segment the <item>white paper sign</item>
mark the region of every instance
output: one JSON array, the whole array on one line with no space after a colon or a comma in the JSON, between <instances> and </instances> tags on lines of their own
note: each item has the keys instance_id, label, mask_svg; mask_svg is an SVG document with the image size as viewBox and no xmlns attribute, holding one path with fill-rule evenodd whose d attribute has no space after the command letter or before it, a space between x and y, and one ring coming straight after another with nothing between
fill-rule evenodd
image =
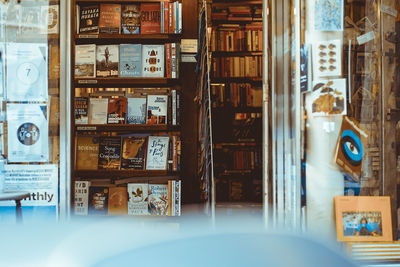
<instances>
[{"instance_id":1,"label":"white paper sign","mask_svg":"<svg viewBox=\"0 0 400 267\"><path fill-rule=\"evenodd\" d=\"M370 41L375 39L375 36L373 31L371 31L358 37L357 38L358 44L361 45L366 43Z\"/></svg>"},{"instance_id":2,"label":"white paper sign","mask_svg":"<svg viewBox=\"0 0 400 267\"><path fill-rule=\"evenodd\" d=\"M395 17L397 17L397 10L389 6L382 4L381 6L381 10L382 12L392 16Z\"/></svg>"}]
</instances>

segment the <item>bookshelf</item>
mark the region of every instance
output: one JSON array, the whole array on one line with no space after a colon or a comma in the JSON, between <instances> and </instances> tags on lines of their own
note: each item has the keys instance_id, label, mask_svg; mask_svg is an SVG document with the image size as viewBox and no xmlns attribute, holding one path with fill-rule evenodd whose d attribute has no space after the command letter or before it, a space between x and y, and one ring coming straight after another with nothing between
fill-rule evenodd
<instances>
[{"instance_id":1,"label":"bookshelf","mask_svg":"<svg viewBox=\"0 0 400 267\"><path fill-rule=\"evenodd\" d=\"M210 14L208 23L211 30L208 47L210 58L211 79L210 79L212 126L214 172L215 182L216 204L254 203L262 204L262 103L258 100L262 100L262 61L263 55L262 1L213 1L209 5Z\"/></svg>"},{"instance_id":2,"label":"bookshelf","mask_svg":"<svg viewBox=\"0 0 400 267\"><path fill-rule=\"evenodd\" d=\"M82 198L82 188L90 186L86 192L87 209L80 209L82 202L72 203L74 215L90 215L91 203L92 194L99 194L93 188L108 196L105 191L125 186L126 190L122 190L124 199L129 196L124 205L122 215L160 215L179 216L181 204L192 199L184 200L184 187L190 192L191 182L190 167L195 160L190 152L194 147L190 139L192 126L189 116L191 111L190 105L183 105L191 95L190 87L193 80L191 75L183 76L185 65L180 63L179 46L181 38L194 38L196 23L189 23L187 14L193 1L165 1L127 0L109 1L76 0L71 3L74 18L71 23L71 35L72 39L71 52L71 87L71 125L71 169L71 188ZM121 44L138 48L140 59L135 58L141 65L134 66L138 73L134 73L132 77L122 77L120 65L116 77L99 77L99 72L80 75L89 68L81 65L76 69L81 60L75 52L78 46L90 45L94 47L97 67L111 67L114 63L111 58L112 54L119 53L118 63L127 55L121 55ZM100 114L104 109L100 108L96 111L95 102L109 101L115 99L126 99L128 107L121 114L126 118L119 123L110 124L108 119L103 123L90 119ZM115 33L100 33L103 4L119 5L121 21L119 25L120 29ZM148 4L159 7L159 33L144 33L143 21L145 8L149 9ZM121 28L132 26L133 22L123 21L125 10L140 8L140 32L133 34L122 34ZM96 12L95 7L99 10L98 18L99 32L81 32L82 23L89 24L81 19L79 12ZM89 140L94 147L98 146L98 166L87 166L81 162L85 147L90 147L81 140ZM114 154L108 156L108 165L102 165L101 153L114 147L101 144L106 141L121 140L114 151L120 161L120 166L109 168ZM143 201L140 214L135 213L136 206L131 207L131 198L135 197L139 186L141 191L150 193L148 203ZM164 197L168 195L168 206L173 207L176 212L150 208L151 194L165 207L166 201ZM125 148L125 142L140 142L140 147L134 152L140 156L127 161L124 155L137 149ZM164 23L163 16L171 13L176 22L173 33ZM129 122L128 118L131 107L141 111L140 121ZM154 162L150 165L150 149L152 159L158 155L165 164L160 167ZM133 98L143 100L146 104L133 104L130 108L128 101ZM98 59L100 46L105 46L109 50L100 53L108 59ZM156 109L163 114L155 115L150 106L160 105ZM150 143L158 146L159 152L150 147ZM123 168L121 163L125 160L127 165ZM190 25L183 30L182 25ZM107 116L109 116L110 105L109 103ZM164 74L155 75L156 71ZM147 54L148 60L143 59ZM191 66L185 69L194 69ZM112 26L106 24L106 28ZM172 5L173 9L168 9Z\"/></svg>"}]
</instances>

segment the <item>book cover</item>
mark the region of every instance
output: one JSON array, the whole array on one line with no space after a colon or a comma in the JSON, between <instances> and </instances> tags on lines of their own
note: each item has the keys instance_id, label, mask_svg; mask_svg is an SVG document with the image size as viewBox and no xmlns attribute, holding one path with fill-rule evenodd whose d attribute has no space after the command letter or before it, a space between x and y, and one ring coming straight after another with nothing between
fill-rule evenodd
<instances>
[{"instance_id":1,"label":"book cover","mask_svg":"<svg viewBox=\"0 0 400 267\"><path fill-rule=\"evenodd\" d=\"M7 103L6 107L7 111L7 138L8 160L9 163L26 162L49 162L49 131L48 108L46 104L19 104Z\"/></svg>"},{"instance_id":2,"label":"book cover","mask_svg":"<svg viewBox=\"0 0 400 267\"><path fill-rule=\"evenodd\" d=\"M161 7L160 3L141 3L140 10L141 8L141 34L157 34L161 33Z\"/></svg>"},{"instance_id":3,"label":"book cover","mask_svg":"<svg viewBox=\"0 0 400 267\"><path fill-rule=\"evenodd\" d=\"M82 34L98 34L99 32L99 22L100 8L99 4L92 4L88 5L80 5L79 8L79 33Z\"/></svg>"},{"instance_id":4,"label":"book cover","mask_svg":"<svg viewBox=\"0 0 400 267\"><path fill-rule=\"evenodd\" d=\"M98 45L96 48L96 76L99 77L118 77L119 73L119 46L117 45Z\"/></svg>"},{"instance_id":5,"label":"book cover","mask_svg":"<svg viewBox=\"0 0 400 267\"><path fill-rule=\"evenodd\" d=\"M150 215L162 215L167 216L168 214L168 185L166 184L149 184L149 204L148 202L149 211Z\"/></svg>"},{"instance_id":6,"label":"book cover","mask_svg":"<svg viewBox=\"0 0 400 267\"><path fill-rule=\"evenodd\" d=\"M74 207L74 214L77 215L88 215L89 192L90 181L75 181L75 186Z\"/></svg>"},{"instance_id":7,"label":"book cover","mask_svg":"<svg viewBox=\"0 0 400 267\"><path fill-rule=\"evenodd\" d=\"M147 153L146 162L146 169L149 170L166 170L167 166L168 149L169 141L169 137L159 136L149 136L148 139Z\"/></svg>"},{"instance_id":8,"label":"book cover","mask_svg":"<svg viewBox=\"0 0 400 267\"><path fill-rule=\"evenodd\" d=\"M48 48L47 44L33 43L7 43L6 48L6 63L7 70L6 74L7 90L7 101L48 101Z\"/></svg>"},{"instance_id":9,"label":"book cover","mask_svg":"<svg viewBox=\"0 0 400 267\"><path fill-rule=\"evenodd\" d=\"M127 187L110 187L109 189L108 210L108 215L125 215L127 214L128 206L128 196Z\"/></svg>"},{"instance_id":10,"label":"book cover","mask_svg":"<svg viewBox=\"0 0 400 267\"><path fill-rule=\"evenodd\" d=\"M94 44L89 44L87 45L76 45L75 48L75 78L93 78L95 77L96 69L96 45Z\"/></svg>"},{"instance_id":11,"label":"book cover","mask_svg":"<svg viewBox=\"0 0 400 267\"><path fill-rule=\"evenodd\" d=\"M342 115L346 115L347 111L347 105L346 90L347 86L346 79L333 79L331 80L321 80L313 82L313 90L311 93L311 105L312 115L317 116Z\"/></svg>"},{"instance_id":12,"label":"book cover","mask_svg":"<svg viewBox=\"0 0 400 267\"><path fill-rule=\"evenodd\" d=\"M118 34L120 33L121 21L121 4L100 4L100 8L99 29L99 33L102 34Z\"/></svg>"},{"instance_id":13,"label":"book cover","mask_svg":"<svg viewBox=\"0 0 400 267\"><path fill-rule=\"evenodd\" d=\"M167 123L168 101L168 96L166 95L148 95L147 98L147 116L146 123L149 124L165 124Z\"/></svg>"},{"instance_id":14,"label":"book cover","mask_svg":"<svg viewBox=\"0 0 400 267\"><path fill-rule=\"evenodd\" d=\"M99 148L98 169L120 169L121 161L121 137L102 137L101 139L100 137Z\"/></svg>"},{"instance_id":15,"label":"book cover","mask_svg":"<svg viewBox=\"0 0 400 267\"><path fill-rule=\"evenodd\" d=\"M123 137L122 142L122 150L121 169L144 169L147 145L146 144L146 137L134 136L128 137Z\"/></svg>"},{"instance_id":16,"label":"book cover","mask_svg":"<svg viewBox=\"0 0 400 267\"><path fill-rule=\"evenodd\" d=\"M107 124L108 98L90 98L89 103L89 118L88 120L89 124Z\"/></svg>"},{"instance_id":17,"label":"book cover","mask_svg":"<svg viewBox=\"0 0 400 267\"><path fill-rule=\"evenodd\" d=\"M126 120L127 110L127 99L124 97L121 97L117 98L109 98L108 102L107 121L108 124L125 124Z\"/></svg>"},{"instance_id":18,"label":"book cover","mask_svg":"<svg viewBox=\"0 0 400 267\"><path fill-rule=\"evenodd\" d=\"M76 97L75 100L75 124L88 124L88 115L89 99L86 97Z\"/></svg>"},{"instance_id":19,"label":"book cover","mask_svg":"<svg viewBox=\"0 0 400 267\"><path fill-rule=\"evenodd\" d=\"M145 77L164 77L164 45L142 45L142 76Z\"/></svg>"},{"instance_id":20,"label":"book cover","mask_svg":"<svg viewBox=\"0 0 400 267\"><path fill-rule=\"evenodd\" d=\"M122 34L139 34L140 32L141 15L140 4L131 4L127 5L123 5L122 8Z\"/></svg>"},{"instance_id":21,"label":"book cover","mask_svg":"<svg viewBox=\"0 0 400 267\"><path fill-rule=\"evenodd\" d=\"M314 29L317 31L343 31L344 17L343 18L344 9L344 5L343 0L316 0L314 4L315 9L314 10Z\"/></svg>"},{"instance_id":22,"label":"book cover","mask_svg":"<svg viewBox=\"0 0 400 267\"><path fill-rule=\"evenodd\" d=\"M128 183L127 187L129 200L128 198L128 214L131 215L148 215L148 193L149 189L148 184Z\"/></svg>"},{"instance_id":23,"label":"book cover","mask_svg":"<svg viewBox=\"0 0 400 267\"><path fill-rule=\"evenodd\" d=\"M59 32L59 6L57 5L44 5L46 6L41 6L41 18L43 19L42 26L42 33L47 34L58 34Z\"/></svg>"},{"instance_id":24,"label":"book cover","mask_svg":"<svg viewBox=\"0 0 400 267\"><path fill-rule=\"evenodd\" d=\"M127 123L130 124L145 124L146 122L146 109L147 99L144 97L131 97L133 98L128 98L127 117Z\"/></svg>"},{"instance_id":25,"label":"book cover","mask_svg":"<svg viewBox=\"0 0 400 267\"><path fill-rule=\"evenodd\" d=\"M89 201L88 214L91 215L107 215L108 211L108 206L109 188L104 186L93 186L89 187Z\"/></svg>"},{"instance_id":26,"label":"book cover","mask_svg":"<svg viewBox=\"0 0 400 267\"><path fill-rule=\"evenodd\" d=\"M87 136L76 136L76 170L98 170L99 145L99 140L97 137Z\"/></svg>"},{"instance_id":27,"label":"book cover","mask_svg":"<svg viewBox=\"0 0 400 267\"><path fill-rule=\"evenodd\" d=\"M142 74L141 64L142 46L141 44L121 44L120 47L120 77L140 77Z\"/></svg>"}]
</instances>

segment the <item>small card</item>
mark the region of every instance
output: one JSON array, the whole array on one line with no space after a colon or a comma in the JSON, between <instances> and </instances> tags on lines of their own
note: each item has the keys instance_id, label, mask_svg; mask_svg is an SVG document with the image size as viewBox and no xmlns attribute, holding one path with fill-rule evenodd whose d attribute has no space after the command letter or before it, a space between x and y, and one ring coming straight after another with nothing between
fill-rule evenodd
<instances>
[{"instance_id":1,"label":"small card","mask_svg":"<svg viewBox=\"0 0 400 267\"><path fill-rule=\"evenodd\" d=\"M357 38L358 44L361 45L366 43L370 41L375 39L375 35L373 31L371 31L369 32L364 34L358 37Z\"/></svg>"}]
</instances>

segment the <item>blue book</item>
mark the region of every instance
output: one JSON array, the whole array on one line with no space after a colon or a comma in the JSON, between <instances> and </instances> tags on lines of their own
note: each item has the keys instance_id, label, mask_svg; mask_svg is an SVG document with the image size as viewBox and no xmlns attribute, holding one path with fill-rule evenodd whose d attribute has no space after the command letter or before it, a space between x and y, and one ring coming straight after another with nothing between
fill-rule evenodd
<instances>
[{"instance_id":1,"label":"blue book","mask_svg":"<svg viewBox=\"0 0 400 267\"><path fill-rule=\"evenodd\" d=\"M140 77L141 75L141 55L142 45L140 44L121 44L120 47L120 77Z\"/></svg>"},{"instance_id":2,"label":"blue book","mask_svg":"<svg viewBox=\"0 0 400 267\"><path fill-rule=\"evenodd\" d=\"M127 113L127 123L130 124L145 124L146 122L146 106L147 100L146 98L132 97L133 98L128 98Z\"/></svg>"}]
</instances>

